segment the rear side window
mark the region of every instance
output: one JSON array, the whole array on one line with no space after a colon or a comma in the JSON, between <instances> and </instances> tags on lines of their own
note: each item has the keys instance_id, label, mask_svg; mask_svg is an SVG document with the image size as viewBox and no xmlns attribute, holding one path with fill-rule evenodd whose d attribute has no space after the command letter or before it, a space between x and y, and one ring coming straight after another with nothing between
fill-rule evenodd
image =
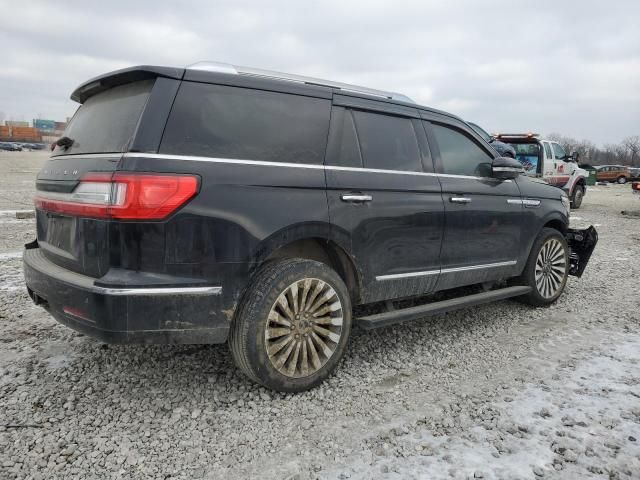
<instances>
[{"instance_id":1,"label":"rear side window","mask_svg":"<svg viewBox=\"0 0 640 480\"><path fill-rule=\"evenodd\" d=\"M415 131L411 119L360 111L353 111L357 131L365 168L410 171L422 171L420 153Z\"/></svg>"},{"instance_id":2,"label":"rear side window","mask_svg":"<svg viewBox=\"0 0 640 480\"><path fill-rule=\"evenodd\" d=\"M182 83L167 124L160 148L161 153L281 162L323 164L330 116L330 100L242 88L189 82Z\"/></svg>"},{"instance_id":3,"label":"rear side window","mask_svg":"<svg viewBox=\"0 0 640 480\"><path fill-rule=\"evenodd\" d=\"M448 174L485 177L490 175L491 169L491 165L493 158L471 139L458 130L438 124L433 123L433 130L439 148L443 166L444 173Z\"/></svg>"},{"instance_id":4,"label":"rear side window","mask_svg":"<svg viewBox=\"0 0 640 480\"><path fill-rule=\"evenodd\" d=\"M332 113L331 124L329 136L329 143L326 161L326 165L341 166L355 168L362 168L363 166L358 141L357 134L351 111L343 108L334 106Z\"/></svg>"},{"instance_id":5,"label":"rear side window","mask_svg":"<svg viewBox=\"0 0 640 480\"><path fill-rule=\"evenodd\" d=\"M70 122L64 134L73 140L73 144L67 149L57 147L52 155L95 153L106 153L123 152L127 148L135 133L140 118L147 101L155 80L151 79L118 86L92 96L81 105Z\"/></svg>"}]
</instances>

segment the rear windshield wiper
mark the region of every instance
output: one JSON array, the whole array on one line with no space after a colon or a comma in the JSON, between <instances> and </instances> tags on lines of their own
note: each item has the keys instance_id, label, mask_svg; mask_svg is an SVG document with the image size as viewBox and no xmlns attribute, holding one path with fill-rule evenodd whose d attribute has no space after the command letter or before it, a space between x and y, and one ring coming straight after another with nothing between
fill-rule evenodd
<instances>
[{"instance_id":1,"label":"rear windshield wiper","mask_svg":"<svg viewBox=\"0 0 640 480\"><path fill-rule=\"evenodd\" d=\"M55 142L55 145L66 149L70 148L73 144L74 140L67 136L64 136L60 138Z\"/></svg>"}]
</instances>

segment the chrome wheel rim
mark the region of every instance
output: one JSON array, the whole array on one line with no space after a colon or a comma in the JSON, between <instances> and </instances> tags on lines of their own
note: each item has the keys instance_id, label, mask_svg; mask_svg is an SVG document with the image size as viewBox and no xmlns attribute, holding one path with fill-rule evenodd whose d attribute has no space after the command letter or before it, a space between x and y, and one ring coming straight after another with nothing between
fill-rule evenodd
<instances>
[{"instance_id":1,"label":"chrome wheel rim","mask_svg":"<svg viewBox=\"0 0 640 480\"><path fill-rule=\"evenodd\" d=\"M342 336L343 328L343 311L341 302L335 290L324 281L314 278L305 278L292 283L280 294L270 310L265 331L265 343L268 357L272 365L283 375L293 378L306 377L312 375L322 368L334 354Z\"/></svg>"},{"instance_id":2,"label":"chrome wheel rim","mask_svg":"<svg viewBox=\"0 0 640 480\"><path fill-rule=\"evenodd\" d=\"M553 298L561 289L564 283L567 269L566 260L565 249L563 245L559 240L552 238L545 242L539 252L536 260L535 273L536 286L540 295L546 298Z\"/></svg>"}]
</instances>

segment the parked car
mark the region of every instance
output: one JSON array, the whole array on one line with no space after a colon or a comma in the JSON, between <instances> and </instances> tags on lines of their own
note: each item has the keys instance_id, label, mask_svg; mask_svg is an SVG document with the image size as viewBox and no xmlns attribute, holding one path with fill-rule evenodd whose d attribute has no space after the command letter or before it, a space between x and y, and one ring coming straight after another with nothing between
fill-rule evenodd
<instances>
[{"instance_id":1,"label":"parked car","mask_svg":"<svg viewBox=\"0 0 640 480\"><path fill-rule=\"evenodd\" d=\"M218 64L199 64L190 68L136 67L109 73L79 86L70 97L81 104L36 180L37 239L27 245L23 256L25 281L31 298L63 324L109 343L228 343L236 364L249 378L274 390L294 392L314 387L331 374L343 356L353 324L369 329L422 318L427 315L516 296L537 307L554 303L563 292L569 275L581 276L597 241L596 229L575 230L569 227L569 199L562 190L522 175L518 161L500 156L472 129L456 116L415 104L402 95L328 81ZM448 298L424 297L426 304L353 316L353 306L376 303L383 307L396 300L450 290ZM454 288L481 285L479 294Z\"/></svg>"},{"instance_id":2,"label":"parked car","mask_svg":"<svg viewBox=\"0 0 640 480\"><path fill-rule=\"evenodd\" d=\"M471 122L467 122L475 132L479 135L496 150L499 154L503 156L512 158L516 158L516 154L515 150L512 146L497 139L486 131L476 124Z\"/></svg>"},{"instance_id":3,"label":"parked car","mask_svg":"<svg viewBox=\"0 0 640 480\"><path fill-rule=\"evenodd\" d=\"M625 166L619 165L603 165L601 166L597 166L596 180L599 181L612 182L616 182L622 184L626 183L631 177L630 168Z\"/></svg>"},{"instance_id":4,"label":"parked car","mask_svg":"<svg viewBox=\"0 0 640 480\"><path fill-rule=\"evenodd\" d=\"M11 151L22 151L22 146L18 144L10 142L4 142L0 143L0 150Z\"/></svg>"},{"instance_id":5,"label":"parked car","mask_svg":"<svg viewBox=\"0 0 640 480\"><path fill-rule=\"evenodd\" d=\"M629 172L631 181L632 180L636 180L640 179L640 167L629 167Z\"/></svg>"},{"instance_id":6,"label":"parked car","mask_svg":"<svg viewBox=\"0 0 640 480\"><path fill-rule=\"evenodd\" d=\"M568 154L558 142L539 138L538 134L528 133L517 133L515 134L500 134L497 138L512 145L516 151L516 157L522 164L527 175L544 179L547 182L564 190L571 200L571 208L579 209L587 191L587 180L589 173L578 165L578 152Z\"/></svg>"}]
</instances>

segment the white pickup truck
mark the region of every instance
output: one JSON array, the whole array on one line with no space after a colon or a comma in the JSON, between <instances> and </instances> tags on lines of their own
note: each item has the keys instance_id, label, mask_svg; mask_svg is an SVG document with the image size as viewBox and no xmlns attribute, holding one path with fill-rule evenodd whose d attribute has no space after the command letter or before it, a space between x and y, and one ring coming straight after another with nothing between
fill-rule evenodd
<instances>
[{"instance_id":1,"label":"white pickup truck","mask_svg":"<svg viewBox=\"0 0 640 480\"><path fill-rule=\"evenodd\" d=\"M496 138L501 141L512 145L516 152L516 157L523 165L528 176L541 177L549 183L563 189L569 197L573 209L579 208L586 193L586 179L589 173L578 166L578 152L567 154L561 145L557 142L538 138L537 134L529 133L525 134L496 134Z\"/></svg>"}]
</instances>

